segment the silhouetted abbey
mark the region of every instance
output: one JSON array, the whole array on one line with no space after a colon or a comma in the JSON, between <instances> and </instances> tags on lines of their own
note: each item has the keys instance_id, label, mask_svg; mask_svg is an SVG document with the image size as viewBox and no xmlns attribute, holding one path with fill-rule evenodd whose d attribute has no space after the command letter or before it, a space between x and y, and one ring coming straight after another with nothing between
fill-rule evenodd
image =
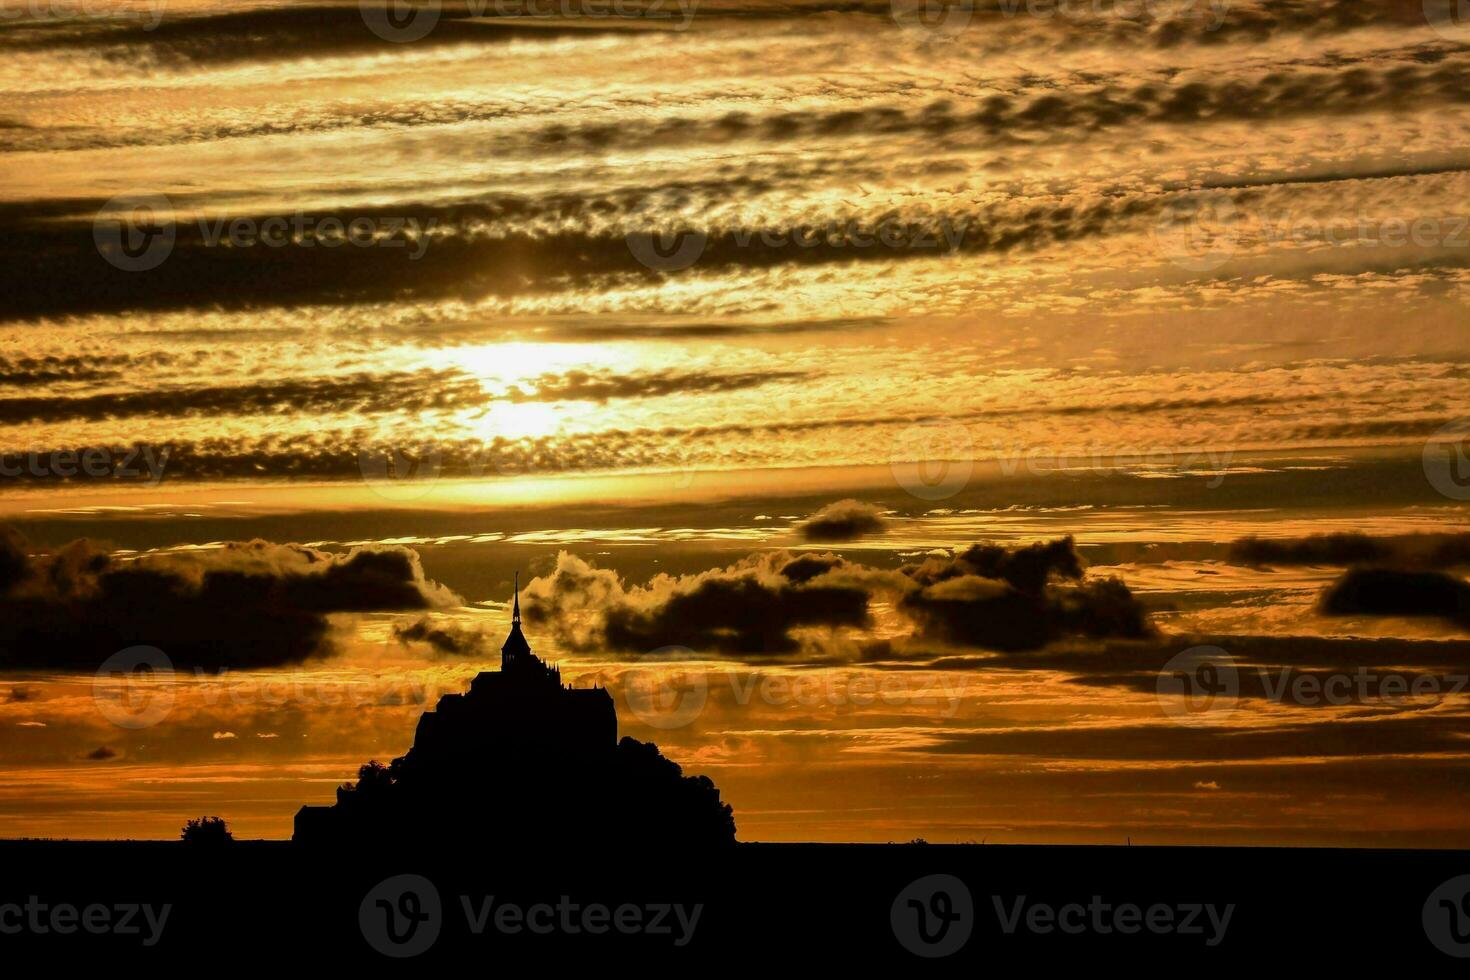
<instances>
[{"instance_id":1,"label":"silhouetted abbey","mask_svg":"<svg viewBox=\"0 0 1470 980\"><path fill-rule=\"evenodd\" d=\"M339 788L334 806L303 806L296 815L294 840L316 845L354 843L460 844L466 841L508 841L507 847L518 848L529 833L542 840L597 842L645 846L715 847L734 843L735 828L731 808L720 801L719 791L706 776L687 777L652 744L618 737L613 699L605 688L575 689L561 683L560 671L534 656L522 631L517 593L510 632L501 650L501 671L479 673L467 693L447 695L421 716L412 748L386 768L373 761L360 769L358 783Z\"/></svg>"}]
</instances>

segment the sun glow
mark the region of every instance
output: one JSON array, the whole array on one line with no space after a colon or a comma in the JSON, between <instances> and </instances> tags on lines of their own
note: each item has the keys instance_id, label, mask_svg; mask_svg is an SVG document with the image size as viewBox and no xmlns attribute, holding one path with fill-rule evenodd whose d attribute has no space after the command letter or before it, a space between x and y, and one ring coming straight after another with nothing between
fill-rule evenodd
<instances>
[{"instance_id":1,"label":"sun glow","mask_svg":"<svg viewBox=\"0 0 1470 980\"><path fill-rule=\"evenodd\" d=\"M453 348L439 352L430 362L435 367L458 368L480 378L488 387L504 389L515 385L526 391L543 375L578 370L590 373L614 368L625 369L637 366L635 358L604 345L521 342L508 342Z\"/></svg>"},{"instance_id":2,"label":"sun glow","mask_svg":"<svg viewBox=\"0 0 1470 980\"><path fill-rule=\"evenodd\" d=\"M533 440L556 434L561 427L564 414L554 405L535 402L522 403L496 402L485 412L468 421L464 431L469 437L489 441L498 437L510 440Z\"/></svg>"}]
</instances>

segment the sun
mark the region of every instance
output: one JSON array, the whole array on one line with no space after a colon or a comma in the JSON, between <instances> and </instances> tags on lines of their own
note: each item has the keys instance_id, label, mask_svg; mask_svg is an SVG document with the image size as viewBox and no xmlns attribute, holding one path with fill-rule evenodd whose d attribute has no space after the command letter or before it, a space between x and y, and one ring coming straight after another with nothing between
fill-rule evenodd
<instances>
[{"instance_id":1,"label":"sun","mask_svg":"<svg viewBox=\"0 0 1470 980\"><path fill-rule=\"evenodd\" d=\"M499 437L509 440L538 439L555 434L562 427L562 413L553 405L535 402L518 403L494 402L488 411L467 423L466 430L471 436L487 442Z\"/></svg>"}]
</instances>

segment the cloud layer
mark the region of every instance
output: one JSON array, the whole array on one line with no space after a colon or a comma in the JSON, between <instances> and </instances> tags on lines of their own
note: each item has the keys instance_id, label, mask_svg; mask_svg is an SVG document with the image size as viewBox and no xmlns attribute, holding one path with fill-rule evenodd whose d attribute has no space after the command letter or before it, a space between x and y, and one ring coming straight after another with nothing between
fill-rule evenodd
<instances>
[{"instance_id":1,"label":"cloud layer","mask_svg":"<svg viewBox=\"0 0 1470 980\"><path fill-rule=\"evenodd\" d=\"M956 555L885 570L829 554L763 553L722 568L685 576L658 575L644 586L628 586L618 574L563 551L552 574L534 579L524 591L526 621L549 630L570 647L650 654L668 647L755 657L803 652L811 656L875 657L894 653L892 643L866 644L861 637L840 638L842 630L864 631L873 624L871 603L893 601L908 620L913 639L922 643L1002 650L1035 650L1063 637L1143 637L1152 633L1145 611L1122 582L1114 579L1083 580L1083 571L1072 540L1066 537L1046 544L1016 547L977 544Z\"/></svg>"},{"instance_id":2,"label":"cloud layer","mask_svg":"<svg viewBox=\"0 0 1470 980\"><path fill-rule=\"evenodd\" d=\"M229 543L218 549L119 560L93 543L82 539L50 552L34 553L17 533L6 528L0 544L0 665L6 669L95 670L113 654L136 645L158 648L178 667L217 670L289 665L333 651L330 614L418 610L460 604L457 596L425 578L418 555L410 549L378 546L337 554L261 541Z\"/></svg>"}]
</instances>

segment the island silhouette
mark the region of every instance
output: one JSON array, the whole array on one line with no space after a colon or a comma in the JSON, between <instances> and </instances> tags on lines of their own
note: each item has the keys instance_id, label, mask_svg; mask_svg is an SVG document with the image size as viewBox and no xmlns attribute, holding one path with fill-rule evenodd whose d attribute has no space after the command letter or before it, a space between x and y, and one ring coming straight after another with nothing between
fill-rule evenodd
<instances>
[{"instance_id":1,"label":"island silhouette","mask_svg":"<svg viewBox=\"0 0 1470 980\"><path fill-rule=\"evenodd\" d=\"M535 656L522 630L517 581L510 632L501 649L501 670L478 673L466 693L446 695L419 719L412 748L386 766L373 760L359 768L357 781L340 786L333 806L303 805L295 817L293 841L316 848L402 841L425 847L450 846L463 837L520 841L530 827L545 838L655 849L719 848L734 845L736 829L732 810L708 776L687 776L653 744L619 736L614 701L606 687L576 688L562 684L560 670Z\"/></svg>"}]
</instances>

